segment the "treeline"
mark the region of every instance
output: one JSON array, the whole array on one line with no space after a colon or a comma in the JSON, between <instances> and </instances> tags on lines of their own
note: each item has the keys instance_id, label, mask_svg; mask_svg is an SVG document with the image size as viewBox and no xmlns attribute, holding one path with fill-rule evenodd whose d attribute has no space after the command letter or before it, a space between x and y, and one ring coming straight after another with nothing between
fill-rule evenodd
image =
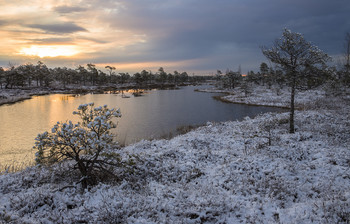
<instances>
[{"instance_id":1,"label":"treeline","mask_svg":"<svg viewBox=\"0 0 350 224\"><path fill-rule=\"evenodd\" d=\"M283 46L284 42L276 45L271 49L278 49L270 54L266 53L267 49L263 49L263 54L276 66L269 66L264 62L260 64L260 68L258 72L250 71L242 76L240 67L236 72L227 69L224 75L219 69L215 76L218 85L224 88L229 88L234 89L237 85L242 87L246 90L246 94L250 92L250 87L254 84L266 86L270 89L273 85L282 88L285 86L294 86L299 89L311 89L323 85L328 93L336 95L348 93L350 85L350 33L346 33L344 45L344 54L338 66L330 66L325 63L320 63L319 59L313 59L321 53L318 48L305 41L302 36L298 36L299 34L285 30L283 38L287 41L298 39L305 43L305 45L290 43L290 46ZM329 57L326 53L323 57ZM309 57L304 56L307 52Z\"/></svg>"},{"instance_id":2,"label":"treeline","mask_svg":"<svg viewBox=\"0 0 350 224\"><path fill-rule=\"evenodd\" d=\"M233 89L237 86L241 87L247 84L253 84L265 86L269 88L273 86L278 86L282 88L288 83L287 75L283 70L277 69L270 67L263 61L260 66L260 70L258 72L250 71L246 74L241 74L239 71L235 72L231 70L228 70L223 74L219 69L216 74L216 79L221 87L226 88ZM303 89L310 89L318 86L322 84L326 81L339 76L335 70L327 69L317 73L310 72L309 74L302 77L304 79L299 79L298 81Z\"/></svg>"},{"instance_id":3,"label":"treeline","mask_svg":"<svg viewBox=\"0 0 350 224\"><path fill-rule=\"evenodd\" d=\"M239 71L228 70L224 73L219 70L218 69L214 78L217 82L217 85L223 88L233 89L238 86L246 90L247 93L251 92L252 84L265 86L268 88L274 87L282 88L289 85L288 75L281 69L276 69L276 67L268 66L265 62L261 62L259 72L249 71L247 74L243 74ZM340 94L345 88L350 88L350 67L347 63L338 68L334 67L328 67L314 72L312 69L303 71L303 76L298 76L297 83L298 89L306 90L315 88L324 85L328 92L334 94Z\"/></svg>"},{"instance_id":4,"label":"treeline","mask_svg":"<svg viewBox=\"0 0 350 224\"><path fill-rule=\"evenodd\" d=\"M6 69L0 67L0 88L14 88L37 87L46 87L59 86L65 88L70 85L89 86L114 86L124 84L136 85L138 87L146 87L153 84L156 84L161 86L167 84L179 85L191 83L192 84L200 82L210 78L206 76L190 76L185 72L174 71L173 73L166 73L161 66L155 74L150 71L143 70L132 75L128 73L117 73L115 67L111 66L106 66L104 71L97 69L95 64L87 64L85 67L80 65L75 69L64 67L49 68L42 62L40 61L36 64L29 63L17 66L11 65Z\"/></svg>"}]
</instances>

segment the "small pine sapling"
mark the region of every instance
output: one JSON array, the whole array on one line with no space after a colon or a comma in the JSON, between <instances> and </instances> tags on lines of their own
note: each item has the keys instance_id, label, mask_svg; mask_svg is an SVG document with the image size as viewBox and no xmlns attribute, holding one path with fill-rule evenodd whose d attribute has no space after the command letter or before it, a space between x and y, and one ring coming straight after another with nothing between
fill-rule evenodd
<instances>
[{"instance_id":1,"label":"small pine sapling","mask_svg":"<svg viewBox=\"0 0 350 224\"><path fill-rule=\"evenodd\" d=\"M74 124L70 121L66 123L57 122L52 128L51 133L47 132L38 135L35 139L35 144L34 149L37 150L36 157L36 163L44 165L50 165L65 160L71 160L75 161L75 166L79 171L82 177L81 181L83 189L90 185L94 184L98 173L112 174L109 168L117 165L119 161L119 155L111 150L116 144L113 140L113 135L108 131L113 128L116 128L116 124L112 122L112 118L121 116L120 110L115 108L109 109L107 105L94 108L94 103L79 105L78 111L74 111L73 114L80 116L81 122Z\"/></svg>"}]
</instances>

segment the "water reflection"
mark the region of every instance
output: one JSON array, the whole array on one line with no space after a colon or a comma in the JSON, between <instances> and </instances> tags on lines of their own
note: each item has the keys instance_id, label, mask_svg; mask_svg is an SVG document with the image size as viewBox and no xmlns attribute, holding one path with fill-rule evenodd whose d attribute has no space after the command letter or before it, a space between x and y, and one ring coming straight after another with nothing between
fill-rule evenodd
<instances>
[{"instance_id":1,"label":"water reflection","mask_svg":"<svg viewBox=\"0 0 350 224\"><path fill-rule=\"evenodd\" d=\"M73 99L80 96L80 94L75 94L77 95L59 95L58 94L57 99L53 99L54 102L60 101L64 101L75 100Z\"/></svg>"},{"instance_id":2,"label":"water reflection","mask_svg":"<svg viewBox=\"0 0 350 224\"><path fill-rule=\"evenodd\" d=\"M213 94L196 92L194 91L195 87L185 87L179 90L142 90L142 97L133 97L132 94L137 90L124 90L123 93L132 96L129 98L121 98L122 92L115 92L108 94L92 94L82 95L60 94L33 97L32 99L10 105L5 105L0 107L0 169L6 164L29 162L33 162L34 154L32 147L34 144L34 139L38 133L51 130L51 127L58 121L63 121L72 120L75 124L79 119L71 113L81 104L93 102L98 106L107 104L110 107L116 107L121 109L122 117L116 121L118 125L114 132L117 141L123 144L129 144L144 139L151 139L163 136L167 136L169 132L174 132L180 126L197 125L206 123L208 121L221 121L241 119L246 116L254 116L259 113L263 112L280 110L279 109L266 107L254 107L242 105L226 104L212 99Z\"/></svg>"}]
</instances>

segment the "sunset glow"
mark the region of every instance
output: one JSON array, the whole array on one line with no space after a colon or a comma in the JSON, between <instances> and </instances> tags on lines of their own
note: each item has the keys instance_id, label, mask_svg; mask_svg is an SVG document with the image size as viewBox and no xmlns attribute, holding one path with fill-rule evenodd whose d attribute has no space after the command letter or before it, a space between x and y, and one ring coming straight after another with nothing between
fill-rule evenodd
<instances>
[{"instance_id":1,"label":"sunset glow","mask_svg":"<svg viewBox=\"0 0 350 224\"><path fill-rule=\"evenodd\" d=\"M116 67L118 72L134 73L144 69L154 71L162 66L168 73L175 70L202 75L215 73L218 69L224 71L228 69L236 71L239 65L244 72L251 70L258 71L260 63L266 60L259 47L270 43L281 31L285 27L303 34L331 56L340 55L343 44L344 35L349 29L343 21L348 21L348 13L350 6L347 0L333 1L318 0L272 1L263 4L257 0L247 1L232 0L224 1L196 0L191 1L157 0L152 1L100 0L49 0L45 1L33 0L0 0L2 12L0 16L0 67L5 68L10 61L16 64L35 63L40 60L50 67L74 67L91 63L98 65L112 65Z\"/></svg>"},{"instance_id":2,"label":"sunset glow","mask_svg":"<svg viewBox=\"0 0 350 224\"><path fill-rule=\"evenodd\" d=\"M67 57L68 56L72 56L78 53L79 53L74 46L33 46L26 48L22 48L19 53L19 54L29 56L37 56L41 58L46 57L56 57L63 56Z\"/></svg>"}]
</instances>

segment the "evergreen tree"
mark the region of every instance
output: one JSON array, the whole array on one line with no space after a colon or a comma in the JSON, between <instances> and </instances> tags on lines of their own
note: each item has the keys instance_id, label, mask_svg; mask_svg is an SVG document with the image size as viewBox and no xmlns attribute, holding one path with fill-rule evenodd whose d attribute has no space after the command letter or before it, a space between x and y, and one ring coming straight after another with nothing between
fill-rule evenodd
<instances>
[{"instance_id":1,"label":"evergreen tree","mask_svg":"<svg viewBox=\"0 0 350 224\"><path fill-rule=\"evenodd\" d=\"M328 55L324 53L317 47L306 41L302 35L298 33L294 33L289 30L285 29L282 35L282 38L276 40L273 46L270 48L263 47L262 50L263 54L270 60L280 66L285 73L291 88L290 113L290 125L289 129L290 133L294 133L295 130L294 125L294 112L295 108L294 104L295 100L295 92L298 85L303 83L303 80L325 69L326 67L326 63L329 59Z\"/></svg>"}]
</instances>

